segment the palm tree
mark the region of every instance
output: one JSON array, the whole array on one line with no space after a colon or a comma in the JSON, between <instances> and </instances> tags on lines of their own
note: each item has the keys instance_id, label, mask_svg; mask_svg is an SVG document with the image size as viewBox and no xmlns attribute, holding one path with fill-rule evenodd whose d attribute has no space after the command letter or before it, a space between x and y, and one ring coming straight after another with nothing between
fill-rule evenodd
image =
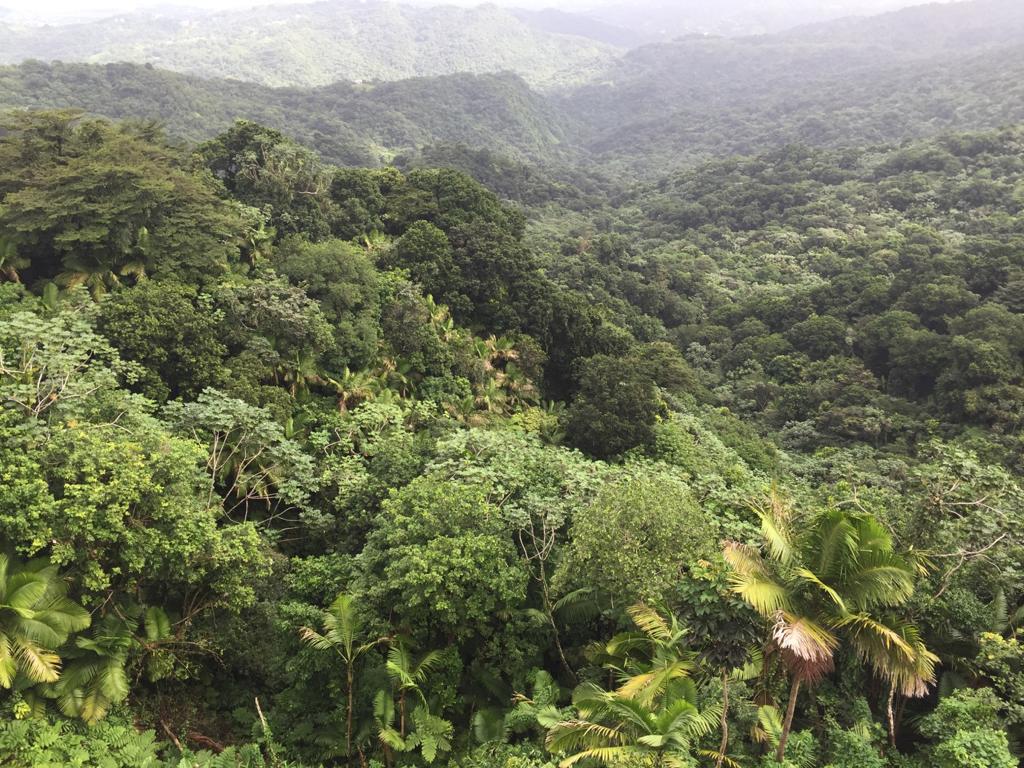
<instances>
[{"instance_id":1,"label":"palm tree","mask_svg":"<svg viewBox=\"0 0 1024 768\"><path fill-rule=\"evenodd\" d=\"M760 548L728 542L724 554L732 569L732 589L770 623L770 648L779 654L791 677L789 699L775 759L782 763L801 686L813 684L832 671L835 652L843 635L866 662L898 692L908 696L921 696L933 680L936 657L925 649L913 626L896 621L888 611L906 602L913 592L915 569L913 562L895 553L891 536L871 514L830 509L797 520L774 489L766 505L756 510L760 518L763 542Z\"/></svg>"},{"instance_id":2,"label":"palm tree","mask_svg":"<svg viewBox=\"0 0 1024 768\"><path fill-rule=\"evenodd\" d=\"M567 768L587 759L608 766L636 768L688 768L693 765L694 744L717 728L720 713L717 704L701 712L696 703L696 688L690 679L679 679L663 687L657 696L647 704L620 691L610 692L588 683L581 685L574 695L574 704L579 711L579 717L556 724L548 733L546 744L551 752L569 754L560 763L560 768Z\"/></svg>"},{"instance_id":3,"label":"palm tree","mask_svg":"<svg viewBox=\"0 0 1024 768\"><path fill-rule=\"evenodd\" d=\"M538 393L536 386L515 363L509 362L500 376L496 377L499 384L506 392L509 405L513 407L523 404L528 404L536 401Z\"/></svg>"},{"instance_id":4,"label":"palm tree","mask_svg":"<svg viewBox=\"0 0 1024 768\"><path fill-rule=\"evenodd\" d=\"M352 758L354 684L355 665L361 657L378 645L381 639L361 644L359 640L363 632L363 626L353 597L342 593L321 616L323 630L322 634L309 627L303 627L299 634L305 643L318 650L335 652L341 659L345 667L347 703L346 740L346 756L351 764Z\"/></svg>"},{"instance_id":5,"label":"palm tree","mask_svg":"<svg viewBox=\"0 0 1024 768\"><path fill-rule=\"evenodd\" d=\"M591 760L611 766L683 768L691 765L695 743L718 726L722 709L716 704L702 712L696 705L697 691L690 675L696 668L696 656L684 643L686 631L674 614L665 616L647 605L639 604L627 609L638 630L615 635L607 644L590 649L589 657L618 676L618 688L608 692L588 682L578 687L574 695L574 703L580 714L579 718L558 723L549 730L547 742L550 751L571 753L560 764L564 768L584 760ZM701 751L704 756L717 758L717 753Z\"/></svg>"},{"instance_id":6,"label":"palm tree","mask_svg":"<svg viewBox=\"0 0 1024 768\"><path fill-rule=\"evenodd\" d=\"M687 649L684 642L686 630L672 613L666 619L656 610L644 604L638 604L629 608L628 612L638 630L615 635L603 648L592 650L589 657L618 675L621 685L617 692L628 698L650 705L663 691L665 686L675 680L687 678L696 668L696 654Z\"/></svg>"},{"instance_id":7,"label":"palm tree","mask_svg":"<svg viewBox=\"0 0 1024 768\"><path fill-rule=\"evenodd\" d=\"M6 280L12 282L21 282L19 271L30 266L29 260L18 255L16 246L13 240L6 238L0 238L0 279Z\"/></svg>"},{"instance_id":8,"label":"palm tree","mask_svg":"<svg viewBox=\"0 0 1024 768\"><path fill-rule=\"evenodd\" d=\"M8 554L0 554L0 687L11 689L19 675L34 683L53 683L59 679L61 660L56 651L65 643L71 634L89 627L91 618L88 612L66 596L66 586L60 578L56 566L41 558L22 564Z\"/></svg>"},{"instance_id":9,"label":"palm tree","mask_svg":"<svg viewBox=\"0 0 1024 768\"><path fill-rule=\"evenodd\" d=\"M391 238L380 232L374 231L363 236L363 244L367 253L370 257L375 259L389 248L391 244Z\"/></svg>"},{"instance_id":10,"label":"palm tree","mask_svg":"<svg viewBox=\"0 0 1024 768\"><path fill-rule=\"evenodd\" d=\"M425 682L430 671L440 660L440 654L436 651L431 651L416 658L404 640L398 638L389 646L386 668L389 676L397 686L399 703L399 733L403 738L406 734L407 704L407 695L411 693L418 696L423 706L427 708L427 702L421 686Z\"/></svg>"},{"instance_id":11,"label":"palm tree","mask_svg":"<svg viewBox=\"0 0 1024 768\"><path fill-rule=\"evenodd\" d=\"M96 299L123 285L125 277L131 277L138 281L146 278L146 266L143 258L129 258L121 264L112 264L92 258L75 255L67 255L62 261L63 271L56 276L55 281L61 287L67 289L83 286L88 289L91 296Z\"/></svg>"},{"instance_id":12,"label":"palm tree","mask_svg":"<svg viewBox=\"0 0 1024 768\"><path fill-rule=\"evenodd\" d=\"M374 399L379 381L375 375L368 371L351 371L347 366L342 373L335 378L328 376L325 380L334 388L338 398L338 410L343 413L364 402Z\"/></svg>"}]
</instances>

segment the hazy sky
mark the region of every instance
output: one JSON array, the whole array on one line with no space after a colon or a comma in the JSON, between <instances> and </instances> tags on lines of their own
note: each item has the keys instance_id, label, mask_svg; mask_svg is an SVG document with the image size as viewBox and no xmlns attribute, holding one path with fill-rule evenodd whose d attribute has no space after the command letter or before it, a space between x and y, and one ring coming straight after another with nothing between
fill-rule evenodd
<instances>
[{"instance_id":1,"label":"hazy sky","mask_svg":"<svg viewBox=\"0 0 1024 768\"><path fill-rule=\"evenodd\" d=\"M214 10L251 7L257 5L308 2L312 0L33 0L0 0L0 7L14 10L20 13L65 15L75 13L101 13L108 10L120 12L159 5L179 5ZM583 8L606 4L592 0L486 0L497 4L518 6ZM485 0L433 0L430 4L479 5ZM425 0L412 0L421 4L428 4Z\"/></svg>"},{"instance_id":2,"label":"hazy sky","mask_svg":"<svg viewBox=\"0 0 1024 768\"><path fill-rule=\"evenodd\" d=\"M174 5L196 7L211 10L246 8L256 5L309 2L312 0L0 0L0 9L13 10L20 16L37 20L56 19L65 19L70 16L101 16L107 13L117 13L161 5ZM418 4L433 5L441 4L478 5L486 1L504 5L528 8L540 8L555 7L566 10L585 9L614 4L624 4L624 0L399 0ZM928 1L926 0L889 0L888 5L913 5ZM866 0L865 6L879 6L884 0ZM820 0L820 5L825 7L836 5L835 0ZM847 0L843 5L856 7L856 3ZM805 6L808 0L793 0ZM711 4L717 0L707 0Z\"/></svg>"}]
</instances>

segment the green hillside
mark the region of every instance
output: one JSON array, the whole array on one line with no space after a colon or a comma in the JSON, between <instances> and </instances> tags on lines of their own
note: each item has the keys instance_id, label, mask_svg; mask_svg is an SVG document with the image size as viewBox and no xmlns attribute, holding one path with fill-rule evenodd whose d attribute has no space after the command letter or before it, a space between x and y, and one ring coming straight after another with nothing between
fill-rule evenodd
<instances>
[{"instance_id":1,"label":"green hillside","mask_svg":"<svg viewBox=\"0 0 1024 768\"><path fill-rule=\"evenodd\" d=\"M456 75L368 85L337 84L318 89L276 89L232 80L206 80L132 64L84 65L30 62L18 67L0 68L0 105L10 108L78 108L109 117L158 120L166 125L171 134L188 141L199 141L229 127L235 119L251 119L282 129L321 152L329 161L358 165L374 165L392 156L394 152L436 143L456 143L495 148L516 158L550 159L563 150L564 122L557 110L515 75Z\"/></svg>"},{"instance_id":2,"label":"green hillside","mask_svg":"<svg viewBox=\"0 0 1024 768\"><path fill-rule=\"evenodd\" d=\"M950 130L989 129L1024 119L1019 93L1024 75L1024 46L1010 42L1024 34L1024 11L1007 0L980 0L982 13L970 17L959 4L925 6L870 19L838 21L770 36L739 38L692 38L636 48L586 84L541 94L513 75L452 75L364 85L342 82L319 88L271 88L237 81L195 78L141 65L27 64L0 69L0 105L19 107L80 107L96 114L160 120L173 135L195 142L224 129L236 118L252 119L282 129L336 162L369 166L440 143L496 152L517 161L555 163L563 173L579 158L587 158L587 172L650 178L708 157L751 153L795 141L822 146L849 146L924 137Z\"/></svg>"}]
</instances>

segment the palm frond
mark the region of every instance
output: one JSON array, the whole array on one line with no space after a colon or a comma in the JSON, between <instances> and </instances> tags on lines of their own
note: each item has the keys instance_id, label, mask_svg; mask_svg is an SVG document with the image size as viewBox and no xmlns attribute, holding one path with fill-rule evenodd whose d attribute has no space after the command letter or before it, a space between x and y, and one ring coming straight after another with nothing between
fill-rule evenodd
<instances>
[{"instance_id":1,"label":"palm frond","mask_svg":"<svg viewBox=\"0 0 1024 768\"><path fill-rule=\"evenodd\" d=\"M789 529L788 520L779 515L776 510L777 506L773 505L769 509L760 511L759 515L762 535L772 558L777 562L783 565L788 565L793 562L795 551L792 534Z\"/></svg>"},{"instance_id":2,"label":"palm frond","mask_svg":"<svg viewBox=\"0 0 1024 768\"><path fill-rule=\"evenodd\" d=\"M824 577L838 577L845 573L856 560L858 552L857 530L850 516L839 510L831 509L821 513L815 518L807 536L808 540L802 548L816 559L811 563L814 571Z\"/></svg>"},{"instance_id":3,"label":"palm frond","mask_svg":"<svg viewBox=\"0 0 1024 768\"><path fill-rule=\"evenodd\" d=\"M14 639L14 656L18 661L18 665L33 682L55 683L59 678L61 663L61 659L56 653L40 647L29 641L21 639Z\"/></svg>"},{"instance_id":4,"label":"palm frond","mask_svg":"<svg viewBox=\"0 0 1024 768\"><path fill-rule=\"evenodd\" d=\"M623 762L637 753L636 748L626 747L602 747L587 749L562 760L559 764L560 768L568 768L584 760L592 759L610 765L630 765L630 762ZM639 765L635 761L633 765Z\"/></svg>"},{"instance_id":5,"label":"palm frond","mask_svg":"<svg viewBox=\"0 0 1024 768\"><path fill-rule=\"evenodd\" d=\"M549 730L545 743L549 751L556 753L570 752L582 748L590 748L603 745L620 745L625 743L626 737L621 729L584 720L569 720L559 723Z\"/></svg>"},{"instance_id":6,"label":"palm frond","mask_svg":"<svg viewBox=\"0 0 1024 768\"><path fill-rule=\"evenodd\" d=\"M641 603L628 607L627 612L636 626L649 638L657 641L668 642L674 639L673 633L668 621L653 608Z\"/></svg>"},{"instance_id":7,"label":"palm frond","mask_svg":"<svg viewBox=\"0 0 1024 768\"><path fill-rule=\"evenodd\" d=\"M776 747L781 739L783 728L783 723L781 713L775 706L767 705L758 708L757 715L758 725L760 729L762 738L772 747Z\"/></svg>"},{"instance_id":8,"label":"palm frond","mask_svg":"<svg viewBox=\"0 0 1024 768\"><path fill-rule=\"evenodd\" d=\"M773 643L782 652L784 660L792 673L800 679L808 681L816 681L832 670L833 664L833 655L839 641L829 630L807 617L799 617L781 610L776 616L772 632Z\"/></svg>"},{"instance_id":9,"label":"palm frond","mask_svg":"<svg viewBox=\"0 0 1024 768\"><path fill-rule=\"evenodd\" d=\"M823 581L813 572L805 568L797 568L794 572L798 578L824 592L836 605L841 610L846 611L846 606L842 597L838 592Z\"/></svg>"},{"instance_id":10,"label":"palm frond","mask_svg":"<svg viewBox=\"0 0 1024 768\"><path fill-rule=\"evenodd\" d=\"M791 610L790 590L786 586L766 576L745 575L741 573L735 572L730 575L730 582L733 591L764 617L771 617L780 611Z\"/></svg>"}]
</instances>

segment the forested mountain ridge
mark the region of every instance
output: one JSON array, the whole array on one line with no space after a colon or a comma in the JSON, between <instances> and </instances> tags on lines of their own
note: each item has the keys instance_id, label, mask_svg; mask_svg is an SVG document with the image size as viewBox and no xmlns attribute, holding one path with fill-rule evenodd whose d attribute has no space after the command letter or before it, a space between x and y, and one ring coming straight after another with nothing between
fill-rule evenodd
<instances>
[{"instance_id":1,"label":"forested mountain ridge","mask_svg":"<svg viewBox=\"0 0 1024 768\"><path fill-rule=\"evenodd\" d=\"M1013 0L972 0L972 2L957 2L940 5L933 3L909 7L883 14L848 18L815 24L797 25L774 36L778 39L814 43L824 46L872 46L893 55L910 57L924 53L929 55L1019 43L1024 29L1024 8Z\"/></svg>"},{"instance_id":2,"label":"forested mountain ridge","mask_svg":"<svg viewBox=\"0 0 1024 768\"><path fill-rule=\"evenodd\" d=\"M640 136L647 161L657 157L659 168L674 158L716 154L750 154L769 142L780 146L788 141L851 145L923 136L950 129L994 128L1020 119L1019 100L1005 96L1007 87L1014 91L1024 60L1020 41L1024 38L1024 18L1019 4L1003 0L921 6L865 19L840 20L772 35L734 39L691 38L639 48L626 54L598 79L559 96L585 132L577 141L598 154L627 161Z\"/></svg>"},{"instance_id":3,"label":"forested mountain ridge","mask_svg":"<svg viewBox=\"0 0 1024 768\"><path fill-rule=\"evenodd\" d=\"M688 35L707 35L735 37L778 33L790 28L847 17L877 15L909 4L900 0L837 0L827 3L820 3L813 0L723 0L712 4L694 0L639 0L629 3L614 2L595 7L585 13L586 17L627 29L648 43L665 42Z\"/></svg>"},{"instance_id":4,"label":"forested mountain ridge","mask_svg":"<svg viewBox=\"0 0 1024 768\"><path fill-rule=\"evenodd\" d=\"M925 137L949 130L992 129L1024 118L1018 93L1024 80L1024 46L1010 42L1022 34L1021 12L1017 4L1001 0L978 0L961 4L923 6L868 19L838 21L776 35L734 39L695 38L637 48L584 85L542 95L511 75L450 76L365 85L339 83L316 89L272 89L233 81L203 80L123 63L92 68L86 65L29 63L0 70L0 105L19 107L80 107L101 115L162 120L173 134L192 141L212 136L239 116L281 128L337 163L371 165L436 144L460 144L535 164L570 166L585 157L587 167L612 176L638 174L649 178L710 156L749 154L793 141L823 146L851 146Z\"/></svg>"},{"instance_id":5,"label":"forested mountain ridge","mask_svg":"<svg viewBox=\"0 0 1024 768\"><path fill-rule=\"evenodd\" d=\"M8 108L78 108L109 117L159 120L175 136L190 141L204 140L229 127L236 118L247 118L285 130L321 153L329 161L353 165L375 165L388 160L396 151L445 142L501 149L504 155L538 161L554 159L564 146L564 116L514 74L456 75L359 86L343 82L317 89L277 89L231 80L205 80L133 64L88 65L30 62L17 67L0 68L0 104Z\"/></svg>"},{"instance_id":6,"label":"forested mountain ridge","mask_svg":"<svg viewBox=\"0 0 1024 768\"><path fill-rule=\"evenodd\" d=\"M323 2L196 15L127 14L100 21L62 26L0 27L0 63L19 63L27 58L95 63L130 61L208 77L228 77L275 86L323 86L340 80L359 82L452 74L515 71L537 87L579 82L608 63L620 49L585 37L551 33L528 25L509 12L491 4L469 9L442 5L426 8L381 1L332 0Z\"/></svg>"}]
</instances>

